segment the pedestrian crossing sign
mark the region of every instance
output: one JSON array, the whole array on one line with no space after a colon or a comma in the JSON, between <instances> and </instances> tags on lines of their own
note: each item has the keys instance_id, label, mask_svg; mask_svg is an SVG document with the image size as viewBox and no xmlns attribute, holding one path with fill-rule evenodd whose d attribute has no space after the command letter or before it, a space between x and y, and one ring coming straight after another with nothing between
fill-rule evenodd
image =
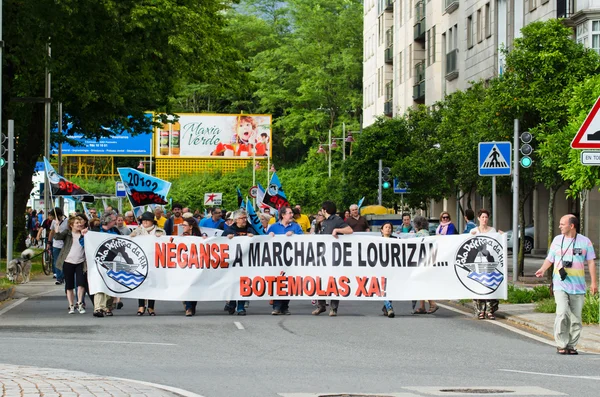
<instances>
[{"instance_id":1,"label":"pedestrian crossing sign","mask_svg":"<svg viewBox=\"0 0 600 397\"><path fill-rule=\"evenodd\" d=\"M478 163L479 176L504 176L511 175L511 157L512 151L510 142L479 142Z\"/></svg>"}]
</instances>

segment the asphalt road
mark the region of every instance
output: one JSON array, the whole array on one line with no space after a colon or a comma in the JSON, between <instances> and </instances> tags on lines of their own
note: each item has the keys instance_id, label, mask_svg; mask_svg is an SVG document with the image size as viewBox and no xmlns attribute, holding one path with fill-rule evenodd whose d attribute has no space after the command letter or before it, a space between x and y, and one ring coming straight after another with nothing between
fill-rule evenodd
<instances>
[{"instance_id":1,"label":"asphalt road","mask_svg":"<svg viewBox=\"0 0 600 397\"><path fill-rule=\"evenodd\" d=\"M378 393L382 395L425 396L442 388L521 388L514 395L565 395L597 397L600 384L600 355L559 356L554 348L492 324L442 308L434 315L410 315L410 302L395 303L397 318L389 319L381 315L381 302L342 302L337 318L309 315L314 307L307 301L291 302L292 316L271 316L268 302L253 301L245 317L225 314L222 302L200 302L196 317L185 318L181 302L156 302L157 317L136 317L137 301L125 300L125 307L110 318L93 318L91 313L67 315L66 300L60 288L45 295L31 297L0 316L0 362L5 363L75 370L101 375L147 381L178 387L208 397L267 397L297 393L335 394L340 393ZM441 395L459 395L442 391Z\"/></svg>"}]
</instances>

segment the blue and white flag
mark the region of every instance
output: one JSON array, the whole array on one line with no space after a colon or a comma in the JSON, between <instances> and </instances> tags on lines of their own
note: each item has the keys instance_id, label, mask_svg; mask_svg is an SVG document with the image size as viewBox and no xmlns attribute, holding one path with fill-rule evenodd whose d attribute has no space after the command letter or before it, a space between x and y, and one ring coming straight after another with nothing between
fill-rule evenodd
<instances>
[{"instance_id":1,"label":"blue and white flag","mask_svg":"<svg viewBox=\"0 0 600 397\"><path fill-rule=\"evenodd\" d=\"M260 209L264 207L263 203L265 192L265 190L263 186L259 183L257 183L257 192L256 203Z\"/></svg>"},{"instance_id":2,"label":"blue and white flag","mask_svg":"<svg viewBox=\"0 0 600 397\"><path fill-rule=\"evenodd\" d=\"M263 203L275 209L279 209L283 206L290 206L280 181L276 173L273 173L270 181L269 186L266 191L264 196Z\"/></svg>"},{"instance_id":3,"label":"blue and white flag","mask_svg":"<svg viewBox=\"0 0 600 397\"><path fill-rule=\"evenodd\" d=\"M365 197L364 196L359 200L357 205L359 209L360 209L360 208L362 205L364 201Z\"/></svg>"},{"instance_id":4,"label":"blue and white flag","mask_svg":"<svg viewBox=\"0 0 600 397\"><path fill-rule=\"evenodd\" d=\"M171 183L132 168L118 168L119 175L125 185L127 194L132 206L137 207L155 204L163 205L167 204L166 198L171 187Z\"/></svg>"},{"instance_id":5,"label":"blue and white flag","mask_svg":"<svg viewBox=\"0 0 600 397\"><path fill-rule=\"evenodd\" d=\"M259 217L256 213L254 208L251 202L251 200L246 199L246 210L248 218L248 220L253 228L256 232L257 235L265 235L266 233L263 227Z\"/></svg>"}]
</instances>

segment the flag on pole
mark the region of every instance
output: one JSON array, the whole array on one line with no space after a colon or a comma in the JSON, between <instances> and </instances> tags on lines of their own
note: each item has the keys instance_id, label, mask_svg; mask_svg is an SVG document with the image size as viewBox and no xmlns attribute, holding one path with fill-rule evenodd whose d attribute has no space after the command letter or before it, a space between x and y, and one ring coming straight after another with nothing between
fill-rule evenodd
<instances>
[{"instance_id":1,"label":"flag on pole","mask_svg":"<svg viewBox=\"0 0 600 397\"><path fill-rule=\"evenodd\" d=\"M125 186L128 197L132 207L142 207L147 205L156 204L163 205L167 204L166 198L171 187L171 183L132 168L118 168L119 174Z\"/></svg>"},{"instance_id":2,"label":"flag on pole","mask_svg":"<svg viewBox=\"0 0 600 397\"><path fill-rule=\"evenodd\" d=\"M246 202L246 210L249 222L252 227L256 232L257 235L265 235L266 233L263 227L259 217L256 213L251 201L247 197Z\"/></svg>"},{"instance_id":3,"label":"flag on pole","mask_svg":"<svg viewBox=\"0 0 600 397\"><path fill-rule=\"evenodd\" d=\"M89 193L85 190L76 184L68 180L56 172L50 163L47 158L44 157L45 170L50 186L52 196L78 196L89 195Z\"/></svg>"},{"instance_id":4,"label":"flag on pole","mask_svg":"<svg viewBox=\"0 0 600 397\"><path fill-rule=\"evenodd\" d=\"M365 197L364 196L359 200L357 205L359 209L360 209L360 208L362 205L364 201Z\"/></svg>"},{"instance_id":5,"label":"flag on pole","mask_svg":"<svg viewBox=\"0 0 600 397\"><path fill-rule=\"evenodd\" d=\"M240 187L236 187L237 193L238 207L242 209L246 208L245 207L243 197L241 192L239 188Z\"/></svg>"},{"instance_id":6,"label":"flag on pole","mask_svg":"<svg viewBox=\"0 0 600 397\"><path fill-rule=\"evenodd\" d=\"M257 193L256 202L259 208L269 207L263 204L264 199L265 191L264 187L259 183L257 185Z\"/></svg>"},{"instance_id":7,"label":"flag on pole","mask_svg":"<svg viewBox=\"0 0 600 397\"><path fill-rule=\"evenodd\" d=\"M263 203L277 210L283 206L288 206L290 205L284 192L283 188L279 179L276 173L273 173L270 181L269 186L264 195Z\"/></svg>"}]
</instances>

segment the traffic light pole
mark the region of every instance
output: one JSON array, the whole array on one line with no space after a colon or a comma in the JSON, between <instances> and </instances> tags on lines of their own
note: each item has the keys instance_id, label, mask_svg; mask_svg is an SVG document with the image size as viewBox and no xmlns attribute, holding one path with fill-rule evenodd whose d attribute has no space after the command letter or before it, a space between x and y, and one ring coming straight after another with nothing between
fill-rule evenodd
<instances>
[{"instance_id":1,"label":"traffic light pole","mask_svg":"<svg viewBox=\"0 0 600 397\"><path fill-rule=\"evenodd\" d=\"M378 163L379 167L378 174L378 204L381 205L382 205L382 182L383 184L382 175L382 168L383 170L382 164L382 160L380 159Z\"/></svg>"},{"instance_id":2,"label":"traffic light pole","mask_svg":"<svg viewBox=\"0 0 600 397\"><path fill-rule=\"evenodd\" d=\"M518 281L518 255L519 227L518 223L519 203L519 178L520 170L519 147L519 123L518 119L514 119L514 133L513 156L513 217L512 221L513 227L512 255L513 275L513 282Z\"/></svg>"},{"instance_id":3,"label":"traffic light pole","mask_svg":"<svg viewBox=\"0 0 600 397\"><path fill-rule=\"evenodd\" d=\"M13 204L14 192L14 120L8 120L8 161L7 168L8 166L7 175L7 261L7 265L13 258L13 234L14 208Z\"/></svg>"}]
</instances>

